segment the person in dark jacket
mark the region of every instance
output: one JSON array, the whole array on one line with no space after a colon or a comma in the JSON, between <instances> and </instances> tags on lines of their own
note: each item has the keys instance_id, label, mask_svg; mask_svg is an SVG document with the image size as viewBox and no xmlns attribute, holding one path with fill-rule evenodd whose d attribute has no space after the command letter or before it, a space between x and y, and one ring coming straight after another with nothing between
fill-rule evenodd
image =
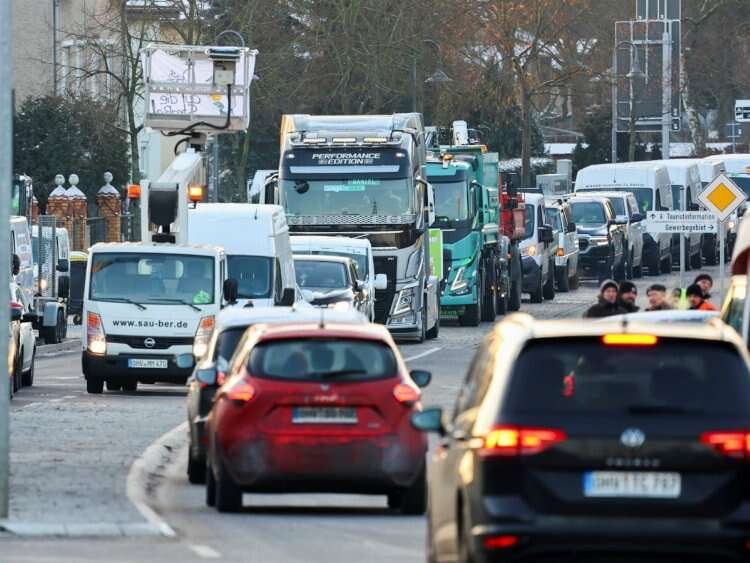
<instances>
[{"instance_id":1,"label":"person in dark jacket","mask_svg":"<svg viewBox=\"0 0 750 563\"><path fill-rule=\"evenodd\" d=\"M667 289L664 285L656 283L648 287L646 295L648 299L649 305L646 309L648 311L656 311L671 310L672 308L667 299Z\"/></svg>"},{"instance_id":2,"label":"person in dark jacket","mask_svg":"<svg viewBox=\"0 0 750 563\"><path fill-rule=\"evenodd\" d=\"M640 310L636 303L638 292L637 287L633 282L627 281L623 281L620 286L618 300L619 305L629 313L634 313Z\"/></svg>"},{"instance_id":3,"label":"person in dark jacket","mask_svg":"<svg viewBox=\"0 0 750 563\"><path fill-rule=\"evenodd\" d=\"M598 303L589 308L584 315L584 318L601 318L615 315L626 314L628 311L619 305L618 300L618 284L612 280L605 280L601 285Z\"/></svg>"}]
</instances>

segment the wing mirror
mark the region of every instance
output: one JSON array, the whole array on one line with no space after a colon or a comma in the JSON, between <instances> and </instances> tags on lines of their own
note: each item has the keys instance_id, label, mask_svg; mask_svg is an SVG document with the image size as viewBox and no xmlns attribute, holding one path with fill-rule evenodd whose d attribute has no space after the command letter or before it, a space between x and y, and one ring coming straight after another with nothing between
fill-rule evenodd
<instances>
[{"instance_id":1,"label":"wing mirror","mask_svg":"<svg viewBox=\"0 0 750 563\"><path fill-rule=\"evenodd\" d=\"M63 273L67 273L69 270L68 260L60 259L57 264L56 269L59 272Z\"/></svg>"},{"instance_id":2,"label":"wing mirror","mask_svg":"<svg viewBox=\"0 0 750 563\"><path fill-rule=\"evenodd\" d=\"M640 213L636 213L631 216L631 222L635 223L636 222L641 222L644 220L644 216Z\"/></svg>"},{"instance_id":3,"label":"wing mirror","mask_svg":"<svg viewBox=\"0 0 750 563\"><path fill-rule=\"evenodd\" d=\"M568 233L572 233L577 231L577 226L575 222L569 222L568 225L567 231Z\"/></svg>"},{"instance_id":4,"label":"wing mirror","mask_svg":"<svg viewBox=\"0 0 750 563\"><path fill-rule=\"evenodd\" d=\"M386 290L388 285L388 279L386 274L380 273L375 276L374 285L375 290Z\"/></svg>"},{"instance_id":5,"label":"wing mirror","mask_svg":"<svg viewBox=\"0 0 750 563\"><path fill-rule=\"evenodd\" d=\"M411 417L411 424L416 429L425 432L435 432L442 435L445 434L445 428L442 421L442 409L438 407L431 407L415 413Z\"/></svg>"},{"instance_id":6,"label":"wing mirror","mask_svg":"<svg viewBox=\"0 0 750 563\"><path fill-rule=\"evenodd\" d=\"M20 272L20 268L21 264L20 258L15 252L12 256L12 275L15 276Z\"/></svg>"},{"instance_id":7,"label":"wing mirror","mask_svg":"<svg viewBox=\"0 0 750 563\"><path fill-rule=\"evenodd\" d=\"M538 228L538 234L539 242L544 243L554 243L554 234L552 228L546 225Z\"/></svg>"},{"instance_id":8,"label":"wing mirror","mask_svg":"<svg viewBox=\"0 0 750 563\"><path fill-rule=\"evenodd\" d=\"M232 278L229 278L224 281L223 286L223 296L225 301L229 304L236 304L238 297L238 283L236 279Z\"/></svg>"},{"instance_id":9,"label":"wing mirror","mask_svg":"<svg viewBox=\"0 0 750 563\"><path fill-rule=\"evenodd\" d=\"M423 388L427 386L430 382L432 377L431 372L424 370L411 370L410 375L412 379L417 385L418 387Z\"/></svg>"},{"instance_id":10,"label":"wing mirror","mask_svg":"<svg viewBox=\"0 0 750 563\"><path fill-rule=\"evenodd\" d=\"M198 382L206 385L213 386L217 385L217 372L215 366L205 368L196 370L195 378Z\"/></svg>"},{"instance_id":11,"label":"wing mirror","mask_svg":"<svg viewBox=\"0 0 750 563\"><path fill-rule=\"evenodd\" d=\"M279 305L283 306L290 307L296 302L296 297L294 288L285 288L282 293L281 300Z\"/></svg>"}]
</instances>

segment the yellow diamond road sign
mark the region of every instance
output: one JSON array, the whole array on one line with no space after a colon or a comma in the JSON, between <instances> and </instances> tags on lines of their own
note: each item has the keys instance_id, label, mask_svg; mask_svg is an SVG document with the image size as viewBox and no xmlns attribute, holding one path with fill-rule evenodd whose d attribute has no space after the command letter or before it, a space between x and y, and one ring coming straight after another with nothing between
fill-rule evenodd
<instances>
[{"instance_id":1,"label":"yellow diamond road sign","mask_svg":"<svg viewBox=\"0 0 750 563\"><path fill-rule=\"evenodd\" d=\"M708 210L716 214L720 221L726 220L747 198L746 194L732 181L723 174L718 176L715 180L704 189L698 197L699 202Z\"/></svg>"}]
</instances>

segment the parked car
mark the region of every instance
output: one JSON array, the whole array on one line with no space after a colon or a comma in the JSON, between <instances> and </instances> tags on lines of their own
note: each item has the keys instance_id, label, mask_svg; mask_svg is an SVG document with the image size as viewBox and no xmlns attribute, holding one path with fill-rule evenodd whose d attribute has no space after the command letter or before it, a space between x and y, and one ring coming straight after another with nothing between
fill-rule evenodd
<instances>
[{"instance_id":1,"label":"parked car","mask_svg":"<svg viewBox=\"0 0 750 563\"><path fill-rule=\"evenodd\" d=\"M205 422L213 403L215 392L225 381L231 359L243 335L249 327L259 324L275 324L287 322L320 321L322 316L324 322L367 324L367 317L356 311L327 311L323 313L318 309L297 304L291 307L229 308L221 312L217 317L213 332L209 341L206 354L198 361L188 382L187 416L189 428L190 443L187 468L188 478L191 483L205 483L206 470L206 443Z\"/></svg>"},{"instance_id":2,"label":"parked car","mask_svg":"<svg viewBox=\"0 0 750 563\"><path fill-rule=\"evenodd\" d=\"M587 193L583 195L577 195L570 199L570 203L578 233L578 238L582 271L585 275L597 278L600 282L608 278L619 280L625 279L626 267L625 249L626 245L625 239L626 235L625 227L626 221L617 218L613 205L608 198L595 194Z\"/></svg>"},{"instance_id":3,"label":"parked car","mask_svg":"<svg viewBox=\"0 0 750 563\"><path fill-rule=\"evenodd\" d=\"M555 260L559 246L555 239L553 229L545 221L545 207L543 195L536 193L525 193L526 219L526 226L525 237L519 244L522 257L522 268L523 274L522 291L529 294L532 303L540 303L545 299L550 300L555 298Z\"/></svg>"},{"instance_id":4,"label":"parked car","mask_svg":"<svg viewBox=\"0 0 750 563\"><path fill-rule=\"evenodd\" d=\"M604 560L664 559L682 561L697 554L700 561L745 560L750 532L750 515L747 511L748 450L750 421L750 357L735 332L726 330L717 319L704 324L656 324L611 322L537 321L526 315L515 315L498 324L480 345L451 415L430 407L412 416L415 426L441 435L429 472L428 561L554 561L596 552Z\"/></svg>"},{"instance_id":5,"label":"parked car","mask_svg":"<svg viewBox=\"0 0 750 563\"><path fill-rule=\"evenodd\" d=\"M578 288L579 280L578 268L579 264L579 252L576 227L573 217L572 210L568 202L563 199L547 199L545 210L546 223L552 227L556 234L558 241L558 249L555 258L555 268L556 290L564 292Z\"/></svg>"},{"instance_id":6,"label":"parked car","mask_svg":"<svg viewBox=\"0 0 750 563\"><path fill-rule=\"evenodd\" d=\"M243 492L321 492L387 495L389 506L407 514L423 514L426 506L426 436L410 425L410 415L421 410L420 389L429 383L431 373L422 371L409 372L387 328L379 325L330 324L317 322L251 327L237 348L226 381L218 391L207 421L208 454L206 504L215 506L221 513L241 510Z\"/></svg>"},{"instance_id":7,"label":"parked car","mask_svg":"<svg viewBox=\"0 0 750 563\"><path fill-rule=\"evenodd\" d=\"M17 283L10 283L11 308L20 308L22 313L19 325L18 343L19 347L19 369L21 377L18 379L19 386L32 386L34 381L35 358L36 352L36 336L34 332L32 320L35 316L33 313L33 304L27 301L27 297L25 293Z\"/></svg>"},{"instance_id":8,"label":"parked car","mask_svg":"<svg viewBox=\"0 0 750 563\"><path fill-rule=\"evenodd\" d=\"M596 194L608 198L614 209L617 221L624 221L625 230L626 252L625 257L626 261L625 272L627 279L640 278L643 273L643 252L645 228L643 224L645 217L640 211L637 200L632 193L623 191L609 191L605 192L586 192L586 194Z\"/></svg>"},{"instance_id":9,"label":"parked car","mask_svg":"<svg viewBox=\"0 0 750 563\"><path fill-rule=\"evenodd\" d=\"M367 316L370 314L370 304L367 297L366 284L359 279L353 260L349 257L316 255L294 255L296 278L298 284L307 302L316 307L341 310L354 309Z\"/></svg>"}]
</instances>

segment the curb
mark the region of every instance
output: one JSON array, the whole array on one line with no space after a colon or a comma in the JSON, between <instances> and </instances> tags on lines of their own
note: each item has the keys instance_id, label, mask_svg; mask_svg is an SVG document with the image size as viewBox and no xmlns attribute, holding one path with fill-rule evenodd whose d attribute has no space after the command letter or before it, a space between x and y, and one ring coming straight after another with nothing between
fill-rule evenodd
<instances>
[{"instance_id":1,"label":"curb","mask_svg":"<svg viewBox=\"0 0 750 563\"><path fill-rule=\"evenodd\" d=\"M77 338L73 338L57 344L48 344L37 346L36 353L37 357L47 357L80 351L81 347L81 341Z\"/></svg>"},{"instance_id":2,"label":"curb","mask_svg":"<svg viewBox=\"0 0 750 563\"><path fill-rule=\"evenodd\" d=\"M185 421L160 437L150 445L146 449L133 463L129 471L126 483L126 491L127 497L149 524L162 536L172 538L176 537L176 533L156 511L149 506L149 500L153 500L157 495L157 490L161 482L166 476L167 468L173 460L174 452L180 450L180 445L184 438L188 423Z\"/></svg>"}]
</instances>

